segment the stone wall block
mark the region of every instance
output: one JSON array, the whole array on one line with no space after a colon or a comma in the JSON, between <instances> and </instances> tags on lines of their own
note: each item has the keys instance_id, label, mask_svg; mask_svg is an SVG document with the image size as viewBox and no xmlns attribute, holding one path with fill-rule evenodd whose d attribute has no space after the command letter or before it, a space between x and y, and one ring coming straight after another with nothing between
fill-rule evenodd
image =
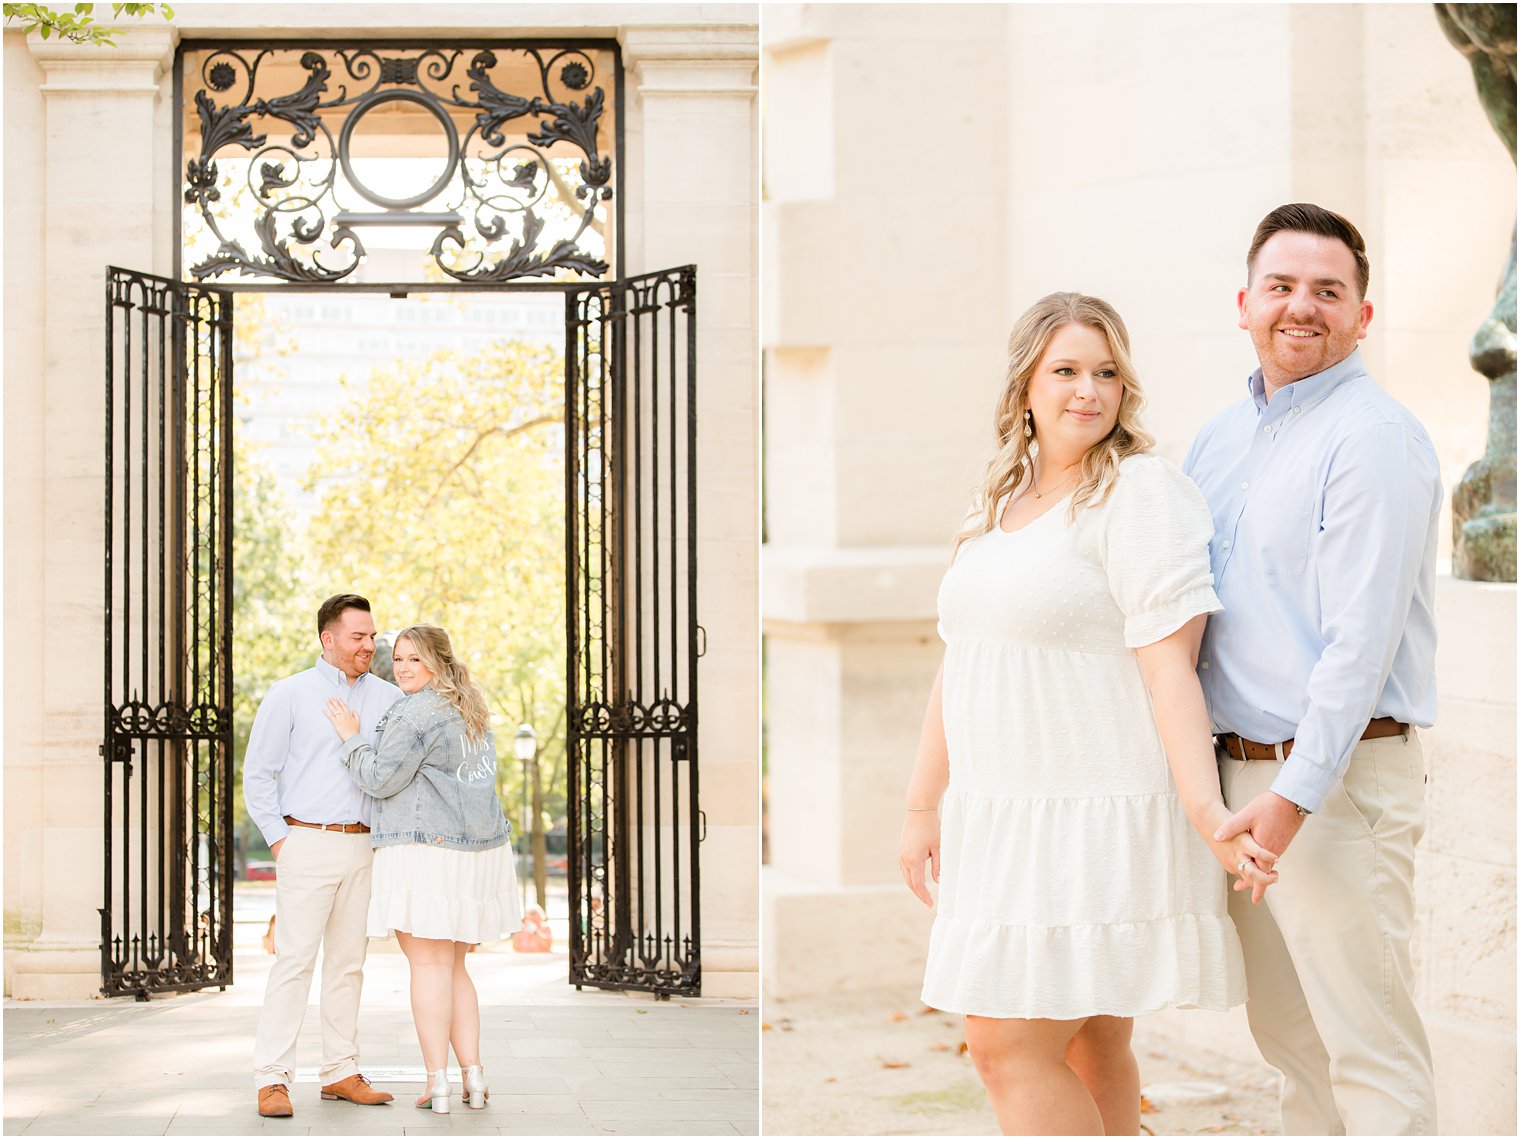
<instances>
[{"instance_id":1,"label":"stone wall block","mask_svg":"<svg viewBox=\"0 0 1520 1139\"><path fill-rule=\"evenodd\" d=\"M844 667L842 701L842 797L850 806L841 825L841 881L848 886L901 884L897 855L907 785L916 757L916 743L933 678L943 655L943 642L928 629L913 638L908 631L921 625L852 629L843 649Z\"/></svg>"},{"instance_id":2,"label":"stone wall block","mask_svg":"<svg viewBox=\"0 0 1520 1139\"><path fill-rule=\"evenodd\" d=\"M809 881L769 870L763 884L763 940L762 965L767 1000L803 998L814 994L917 987L922 981L924 956L934 915L902 885L820 890Z\"/></svg>"},{"instance_id":3,"label":"stone wall block","mask_svg":"<svg viewBox=\"0 0 1520 1139\"><path fill-rule=\"evenodd\" d=\"M1416 883L1417 916L1415 945L1420 1006L1469 1022L1513 1029L1515 1021L1514 993L1516 924L1512 869L1429 851L1419 856Z\"/></svg>"},{"instance_id":4,"label":"stone wall block","mask_svg":"<svg viewBox=\"0 0 1520 1139\"><path fill-rule=\"evenodd\" d=\"M1516 1105L1516 1044L1513 1029L1486 1030L1472 1023L1439 1014L1426 1015L1425 1026L1431 1044L1435 1069L1437 1113L1441 1135L1510 1135L1515 1133Z\"/></svg>"},{"instance_id":5,"label":"stone wall block","mask_svg":"<svg viewBox=\"0 0 1520 1139\"><path fill-rule=\"evenodd\" d=\"M845 712L838 692L843 663L837 646L815 636L797 639L788 630L769 627L765 645L768 773L766 783L768 810L770 865L774 871L807 880L837 884L840 880L841 850L840 820L845 810L841 773L841 722Z\"/></svg>"},{"instance_id":6,"label":"stone wall block","mask_svg":"<svg viewBox=\"0 0 1520 1139\"><path fill-rule=\"evenodd\" d=\"M1462 727L1440 728L1421 733L1426 759L1428 828L1420 849L1495 866L1515 867L1513 843L1495 840L1495 836L1511 834L1515 826L1515 757L1468 745L1463 738L1470 726L1480 726L1486 733L1502 737L1506 729L1513 744L1514 710L1493 710L1489 706L1472 705ZM1463 701L1442 702L1443 716L1462 716Z\"/></svg>"},{"instance_id":7,"label":"stone wall block","mask_svg":"<svg viewBox=\"0 0 1520 1139\"><path fill-rule=\"evenodd\" d=\"M761 206L763 272L762 347L816 348L836 342L842 308L849 298L836 276L816 271L817 264L843 265L833 251L839 248L834 227L838 212L832 203L814 202L780 203L767 201Z\"/></svg>"}]
</instances>

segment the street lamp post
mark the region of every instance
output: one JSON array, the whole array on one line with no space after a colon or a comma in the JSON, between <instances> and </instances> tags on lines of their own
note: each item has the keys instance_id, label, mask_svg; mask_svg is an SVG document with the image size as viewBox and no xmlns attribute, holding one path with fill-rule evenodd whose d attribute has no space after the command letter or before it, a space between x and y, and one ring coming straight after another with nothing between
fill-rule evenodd
<instances>
[{"instance_id":1,"label":"street lamp post","mask_svg":"<svg viewBox=\"0 0 1520 1139\"><path fill-rule=\"evenodd\" d=\"M522 814L523 828L520 840L519 881L524 913L527 908L527 890L529 858L531 854L531 829L532 789L530 785L530 768L536 756L538 742L536 734L531 725L525 723L520 726L514 737L514 753L522 767Z\"/></svg>"}]
</instances>

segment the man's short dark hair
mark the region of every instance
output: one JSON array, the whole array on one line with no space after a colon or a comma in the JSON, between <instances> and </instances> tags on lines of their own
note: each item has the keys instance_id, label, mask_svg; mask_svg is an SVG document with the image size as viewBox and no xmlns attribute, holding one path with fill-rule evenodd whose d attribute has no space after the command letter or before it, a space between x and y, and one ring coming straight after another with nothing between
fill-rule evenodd
<instances>
[{"instance_id":1,"label":"man's short dark hair","mask_svg":"<svg viewBox=\"0 0 1520 1139\"><path fill-rule=\"evenodd\" d=\"M1355 260L1360 300L1366 298L1370 277L1370 265L1362 235L1348 219L1332 211L1311 203L1295 203L1279 206L1263 218L1256 230L1247 256L1247 282L1251 279L1257 255L1265 243L1275 234L1281 232L1301 232L1340 241L1350 249Z\"/></svg>"},{"instance_id":2,"label":"man's short dark hair","mask_svg":"<svg viewBox=\"0 0 1520 1139\"><path fill-rule=\"evenodd\" d=\"M322 603L317 614L317 625L319 636L334 624L347 609L355 609L370 613L371 607L367 599L357 594L347 593L331 596Z\"/></svg>"}]
</instances>

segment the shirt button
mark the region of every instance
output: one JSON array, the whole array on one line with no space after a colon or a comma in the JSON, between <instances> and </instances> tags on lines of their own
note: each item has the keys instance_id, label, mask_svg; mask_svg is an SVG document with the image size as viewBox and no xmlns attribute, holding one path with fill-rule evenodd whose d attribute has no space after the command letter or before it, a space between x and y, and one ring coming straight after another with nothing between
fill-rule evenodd
<instances>
[{"instance_id":1,"label":"shirt button","mask_svg":"<svg viewBox=\"0 0 1520 1139\"><path fill-rule=\"evenodd\" d=\"M1199 667L1204 670L1206 670L1210 667L1208 661L1201 662Z\"/></svg>"},{"instance_id":2,"label":"shirt button","mask_svg":"<svg viewBox=\"0 0 1520 1139\"><path fill-rule=\"evenodd\" d=\"M1300 406L1295 406L1292 410L1293 414L1296 415L1300 413L1302 409Z\"/></svg>"},{"instance_id":3,"label":"shirt button","mask_svg":"<svg viewBox=\"0 0 1520 1139\"><path fill-rule=\"evenodd\" d=\"M1232 544L1230 540L1223 540L1222 545L1222 549L1229 549Z\"/></svg>"},{"instance_id":4,"label":"shirt button","mask_svg":"<svg viewBox=\"0 0 1520 1139\"><path fill-rule=\"evenodd\" d=\"M1241 489L1244 490L1248 489L1249 485L1249 481L1243 481L1241 485Z\"/></svg>"},{"instance_id":5,"label":"shirt button","mask_svg":"<svg viewBox=\"0 0 1520 1139\"><path fill-rule=\"evenodd\" d=\"M1266 434L1270 434L1273 428L1270 424L1264 427L1264 431Z\"/></svg>"}]
</instances>

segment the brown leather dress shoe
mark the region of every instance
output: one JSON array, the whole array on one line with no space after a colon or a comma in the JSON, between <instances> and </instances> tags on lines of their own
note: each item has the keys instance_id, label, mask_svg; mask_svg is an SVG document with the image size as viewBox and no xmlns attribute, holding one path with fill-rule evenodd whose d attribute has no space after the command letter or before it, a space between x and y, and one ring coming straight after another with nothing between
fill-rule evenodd
<instances>
[{"instance_id":1,"label":"brown leather dress shoe","mask_svg":"<svg viewBox=\"0 0 1520 1139\"><path fill-rule=\"evenodd\" d=\"M393 1098L393 1094L374 1089L366 1077L358 1072L342 1080L322 1087L321 1098L325 1100L346 1100L353 1103L365 1105L374 1105L390 1102Z\"/></svg>"},{"instance_id":2,"label":"brown leather dress shoe","mask_svg":"<svg viewBox=\"0 0 1520 1139\"><path fill-rule=\"evenodd\" d=\"M286 1085L277 1083L260 1087L258 1091L258 1110L261 1117L290 1117L294 1114Z\"/></svg>"}]
</instances>

